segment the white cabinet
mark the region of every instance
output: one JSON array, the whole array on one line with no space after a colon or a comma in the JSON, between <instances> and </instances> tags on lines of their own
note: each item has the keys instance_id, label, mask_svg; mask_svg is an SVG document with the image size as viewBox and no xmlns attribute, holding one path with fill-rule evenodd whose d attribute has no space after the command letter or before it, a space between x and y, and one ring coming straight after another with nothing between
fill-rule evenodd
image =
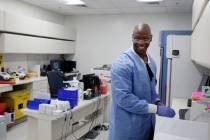
<instances>
[{"instance_id":1,"label":"white cabinet","mask_svg":"<svg viewBox=\"0 0 210 140\"><path fill-rule=\"evenodd\" d=\"M210 68L210 54L209 56L210 48L210 3L209 1L198 23L193 32L192 37L192 41L191 56L192 60L193 60L197 63L205 67Z\"/></svg>"},{"instance_id":2,"label":"white cabinet","mask_svg":"<svg viewBox=\"0 0 210 140\"><path fill-rule=\"evenodd\" d=\"M199 19L201 16L204 10L206 5L209 0L194 0L193 6L192 17L192 29L194 29L199 20Z\"/></svg>"},{"instance_id":3,"label":"white cabinet","mask_svg":"<svg viewBox=\"0 0 210 140\"><path fill-rule=\"evenodd\" d=\"M0 11L0 30L3 30L4 28L4 15L2 11Z\"/></svg>"},{"instance_id":4,"label":"white cabinet","mask_svg":"<svg viewBox=\"0 0 210 140\"><path fill-rule=\"evenodd\" d=\"M1 30L0 37L0 53L13 53L36 54L73 54L75 49L75 31L68 28L63 25L57 24L39 19L18 15L3 11L0 11L0 32Z\"/></svg>"},{"instance_id":5,"label":"white cabinet","mask_svg":"<svg viewBox=\"0 0 210 140\"><path fill-rule=\"evenodd\" d=\"M28 17L20 15L17 15L10 13L2 11L0 11L0 27L2 23L2 25L6 25L2 28L0 28L2 31L6 31L10 32L26 34L33 35L49 37L56 38L72 40L75 40L75 31L62 25L42 20L35 18Z\"/></svg>"},{"instance_id":6,"label":"white cabinet","mask_svg":"<svg viewBox=\"0 0 210 140\"><path fill-rule=\"evenodd\" d=\"M12 34L2 33L1 35L0 33L0 53L17 53L36 54L73 54L75 51L75 43L76 42L59 40L42 38L27 36L18 35Z\"/></svg>"}]
</instances>

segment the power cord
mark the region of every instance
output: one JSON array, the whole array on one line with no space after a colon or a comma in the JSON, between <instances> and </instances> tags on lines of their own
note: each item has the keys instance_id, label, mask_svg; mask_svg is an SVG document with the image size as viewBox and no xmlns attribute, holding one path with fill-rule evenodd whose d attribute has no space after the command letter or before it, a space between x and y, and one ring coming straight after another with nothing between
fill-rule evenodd
<instances>
[{"instance_id":1,"label":"power cord","mask_svg":"<svg viewBox=\"0 0 210 140\"><path fill-rule=\"evenodd\" d=\"M61 139L64 140L66 140L67 136L68 131L69 133L69 128L71 127L72 136L76 139L74 140L78 140L78 139L75 135L73 125L71 125L71 119L73 123L74 121L74 119L72 110L69 110L70 114L69 112L69 115L67 111L65 115L64 124L62 130L62 135ZM89 131L88 132L92 131L90 130L93 129L99 120L97 120L97 118L99 114L99 110L101 103L101 99L99 95L98 97L95 98L97 98L97 102L93 104L97 105L94 108L96 107L96 110L92 116L90 120L91 120L91 124L89 128ZM64 131L65 128L65 133ZM92 102L94 102L93 100Z\"/></svg>"},{"instance_id":2,"label":"power cord","mask_svg":"<svg viewBox=\"0 0 210 140\"><path fill-rule=\"evenodd\" d=\"M74 140L78 140L78 139L75 135L73 128L73 124L71 130L72 132L72 136L76 139ZM72 118L71 116L72 122L74 122L74 119L72 110L70 110L71 114ZM70 124L69 123L69 125L70 125Z\"/></svg>"},{"instance_id":3,"label":"power cord","mask_svg":"<svg viewBox=\"0 0 210 140\"><path fill-rule=\"evenodd\" d=\"M62 132L61 136L61 140L65 140L64 130L66 125L67 118L67 114L65 114L64 123L62 130L61 134Z\"/></svg>"},{"instance_id":4,"label":"power cord","mask_svg":"<svg viewBox=\"0 0 210 140\"><path fill-rule=\"evenodd\" d=\"M101 100L100 96L98 96L97 105L96 113L95 117L96 115L95 121L95 125L94 123L93 128L98 124L99 124L99 120L97 118L100 113L99 110L101 104Z\"/></svg>"},{"instance_id":5,"label":"power cord","mask_svg":"<svg viewBox=\"0 0 210 140\"><path fill-rule=\"evenodd\" d=\"M92 129L93 128L94 128L97 123L97 119L99 112L100 104L101 100L99 95L98 97L95 98L97 98L96 107L96 112L95 110L94 114L91 119L91 124L89 128L89 133ZM92 128L92 126L93 126L93 127Z\"/></svg>"}]
</instances>

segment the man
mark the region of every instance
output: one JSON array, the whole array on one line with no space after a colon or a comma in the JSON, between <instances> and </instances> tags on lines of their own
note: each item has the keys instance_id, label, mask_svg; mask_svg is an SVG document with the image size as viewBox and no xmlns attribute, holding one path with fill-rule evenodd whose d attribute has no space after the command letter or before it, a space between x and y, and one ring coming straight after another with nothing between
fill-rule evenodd
<instances>
[{"instance_id":1,"label":"man","mask_svg":"<svg viewBox=\"0 0 210 140\"><path fill-rule=\"evenodd\" d=\"M159 116L172 117L176 116L174 110L170 108L163 105L158 98L155 87L156 85L156 66L154 60L147 54L147 50L152 40L152 36L150 28L148 24L142 23L135 27L132 35L133 47L128 50L118 57L118 59L114 62L112 66L111 77L112 102L110 122L110 129L109 140L151 140L153 139L155 120L155 114L158 114Z\"/></svg>"}]
</instances>

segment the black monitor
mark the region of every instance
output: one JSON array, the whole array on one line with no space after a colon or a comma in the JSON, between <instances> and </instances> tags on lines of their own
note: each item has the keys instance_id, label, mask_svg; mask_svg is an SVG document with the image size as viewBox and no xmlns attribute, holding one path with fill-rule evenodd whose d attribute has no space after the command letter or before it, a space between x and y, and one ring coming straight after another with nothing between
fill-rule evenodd
<instances>
[{"instance_id":1,"label":"black monitor","mask_svg":"<svg viewBox=\"0 0 210 140\"><path fill-rule=\"evenodd\" d=\"M68 61L64 60L66 61L62 61L61 66L61 70L65 73L67 73L72 72L75 68L76 70L76 61Z\"/></svg>"},{"instance_id":2,"label":"black monitor","mask_svg":"<svg viewBox=\"0 0 210 140\"><path fill-rule=\"evenodd\" d=\"M93 74L89 74L83 75L83 79L82 80L84 83L84 90L91 89L92 89L94 93L95 90L95 87L98 87L98 89L100 85L100 81L99 77L92 73Z\"/></svg>"},{"instance_id":3,"label":"black monitor","mask_svg":"<svg viewBox=\"0 0 210 140\"><path fill-rule=\"evenodd\" d=\"M58 90L62 88L63 87L65 87L65 84L62 82L67 80L63 73L62 73L58 71L49 71L47 74L49 86L52 99L53 98L57 98L57 94Z\"/></svg>"}]
</instances>

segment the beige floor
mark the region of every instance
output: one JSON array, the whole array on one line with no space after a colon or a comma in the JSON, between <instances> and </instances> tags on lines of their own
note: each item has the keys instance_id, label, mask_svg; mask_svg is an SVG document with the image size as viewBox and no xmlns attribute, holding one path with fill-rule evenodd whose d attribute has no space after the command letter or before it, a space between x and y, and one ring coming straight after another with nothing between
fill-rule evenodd
<instances>
[{"instance_id":1,"label":"beige floor","mask_svg":"<svg viewBox=\"0 0 210 140\"><path fill-rule=\"evenodd\" d=\"M27 122L23 122L25 123L22 123L14 127L7 132L7 140L28 140L26 139L27 131ZM94 140L107 140L108 138L108 131L101 131L100 135ZM83 138L82 140L84 140Z\"/></svg>"}]
</instances>

